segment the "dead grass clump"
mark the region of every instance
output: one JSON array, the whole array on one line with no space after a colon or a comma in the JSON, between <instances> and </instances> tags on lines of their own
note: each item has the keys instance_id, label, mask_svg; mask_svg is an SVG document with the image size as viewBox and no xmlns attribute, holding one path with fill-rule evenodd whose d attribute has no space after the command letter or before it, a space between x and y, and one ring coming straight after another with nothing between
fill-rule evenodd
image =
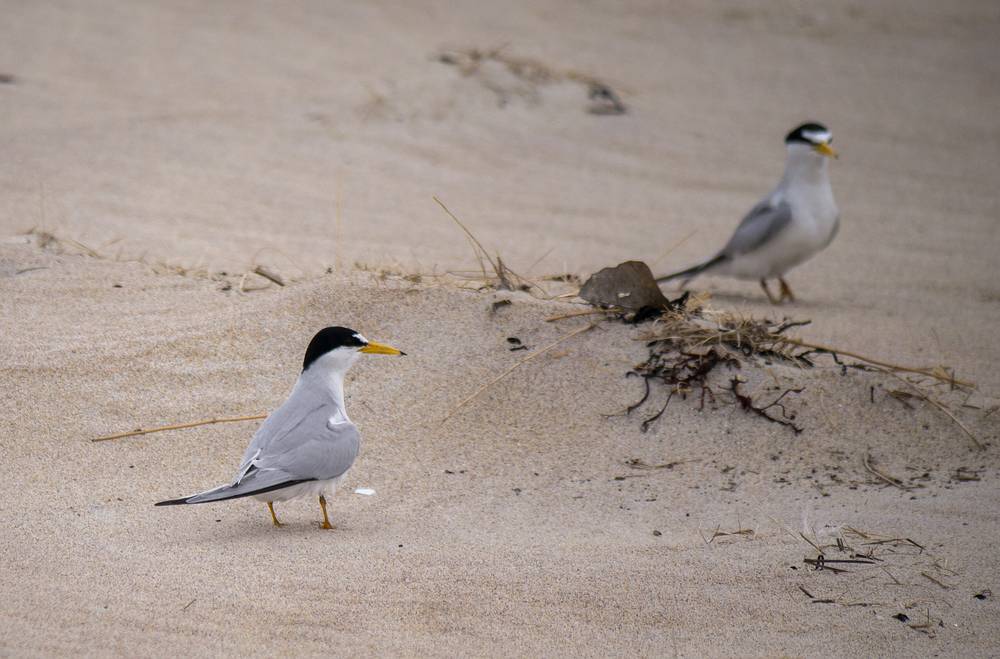
<instances>
[{"instance_id":1,"label":"dead grass clump","mask_svg":"<svg viewBox=\"0 0 1000 659\"><path fill-rule=\"evenodd\" d=\"M539 283L541 280L556 282L555 287L569 285L579 280L573 275L568 274L544 276L537 279L522 275L510 268L498 253L492 255L468 228L438 197L434 195L433 199L465 234L472 248L479 267L479 272L450 270L444 273L444 276L466 282L474 282L475 288L525 292L539 299L549 300L566 295L554 295Z\"/></svg>"},{"instance_id":2,"label":"dead grass clump","mask_svg":"<svg viewBox=\"0 0 1000 659\"><path fill-rule=\"evenodd\" d=\"M813 604L871 608L885 613L887 619L905 623L912 630L933 636L946 627L941 618L933 616L930 611L954 608L946 594L958 587L959 573L925 546L902 534L883 534L845 526L836 529L834 537L813 541L801 532L796 536L806 541L816 553L802 560L810 569L800 573L802 582L796 586Z\"/></svg>"},{"instance_id":3,"label":"dead grass clump","mask_svg":"<svg viewBox=\"0 0 1000 659\"><path fill-rule=\"evenodd\" d=\"M801 392L802 388L790 388L781 392L768 403L762 405L740 387L746 381L737 375L730 376L725 385L713 385L710 376L720 368L732 371L741 369L745 361L757 358L775 358L804 366L812 366L811 351L784 343L782 333L802 324L788 321L780 323L712 311L705 306L705 298L688 296L671 302L641 337L648 342L649 357L628 374L644 378L645 391L641 399L627 408L625 413L629 414L647 401L651 393L651 383L659 382L668 388L667 398L658 411L641 422L644 433L664 412L675 395L684 398L697 393L699 411L708 403L715 404L721 398L749 413L789 428L797 434L803 429L795 423L795 414L784 407L787 397Z\"/></svg>"},{"instance_id":4,"label":"dead grass clump","mask_svg":"<svg viewBox=\"0 0 1000 659\"><path fill-rule=\"evenodd\" d=\"M746 381L734 373L721 385L711 377L720 369L735 371L748 364L760 364L779 361L805 369L816 366L819 358L828 357L844 372L851 369L883 374L905 385L910 392L889 392L899 399L921 400L946 416L959 427L977 449L985 448L973 433L934 393L943 388L948 391L972 391L973 383L957 379L951 371L942 367L913 367L895 364L849 351L811 342L788 335L789 330L807 325L810 321L783 320L779 322L710 308L706 296L685 295L650 313L631 313L622 307L587 311L631 322L653 318L647 330L639 336L649 347L649 357L627 374L642 377L646 386L642 398L624 411L629 414L647 402L651 394L651 383L658 382L667 387L667 398L658 411L643 421L641 430L646 431L664 412L673 398L697 394L699 410L720 400L799 433L803 428L795 422L796 414L785 407L788 398L802 392L803 388L786 388L764 404L741 388ZM859 363L844 363L843 357L854 359Z\"/></svg>"}]
</instances>

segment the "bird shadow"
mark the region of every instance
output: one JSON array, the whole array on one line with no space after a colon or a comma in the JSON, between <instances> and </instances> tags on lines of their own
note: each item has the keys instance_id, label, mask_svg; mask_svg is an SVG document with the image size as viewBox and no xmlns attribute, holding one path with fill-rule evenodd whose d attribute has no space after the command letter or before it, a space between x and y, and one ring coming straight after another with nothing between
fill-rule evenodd
<instances>
[{"instance_id":1,"label":"bird shadow","mask_svg":"<svg viewBox=\"0 0 1000 659\"><path fill-rule=\"evenodd\" d=\"M359 531L347 520L333 521L335 529L322 529L320 520L303 519L283 521L281 527L275 527L268 518L266 508L260 519L250 515L234 517L215 516L215 523L210 526L199 520L198 527L183 538L174 537L176 543L191 546L237 542L244 544L257 542L268 545L285 540L297 540L314 538L342 538L346 536L356 538Z\"/></svg>"}]
</instances>

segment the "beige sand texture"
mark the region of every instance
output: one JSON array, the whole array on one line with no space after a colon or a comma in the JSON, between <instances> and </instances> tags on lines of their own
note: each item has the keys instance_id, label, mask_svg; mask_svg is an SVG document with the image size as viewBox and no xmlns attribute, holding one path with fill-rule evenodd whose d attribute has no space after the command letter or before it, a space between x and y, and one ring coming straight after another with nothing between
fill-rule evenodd
<instances>
[{"instance_id":1,"label":"beige sand texture","mask_svg":"<svg viewBox=\"0 0 1000 659\"><path fill-rule=\"evenodd\" d=\"M1000 591L998 432L1000 292L1000 10L994 2L553 2L508 3L4 2L0 32L0 204L0 495L0 656L430 655L435 656L988 656L1000 647ZM640 328L606 322L539 355L443 421L464 398L532 352L509 350L508 336L538 351L589 320L544 321L582 308L568 300L538 300L522 292L494 311L495 292L441 273L479 269L467 239L431 197L440 196L489 249L528 275L589 272L634 257L665 273L709 254L780 173L784 132L806 118L831 125L843 156L832 171L844 223L831 249L789 276L800 302L774 310L753 283L708 278L694 283L720 308L814 321L799 336L904 364L948 366L980 386L963 408L959 393L936 392L986 448L981 450L939 409L888 393L905 386L889 377L831 365L805 371L775 362L740 370L762 401L793 385L799 435L720 401L699 412L697 400L675 400L646 433L640 427L667 396L661 386L629 417L613 416L642 395L642 383L624 374L647 355ZM313 500L277 506L286 527L275 530L259 501L158 509L152 503L226 482L257 423L224 424L92 444L91 437L142 426L268 411L287 396L312 333L328 324L348 325L408 351L407 358L367 357L348 376L348 407L365 438L363 453L330 507L337 531L321 531ZM818 572L802 561L838 539L881 560ZM605 81L629 107L623 116L588 113L586 75ZM488 59L473 71L438 57L474 48L538 63L531 69ZM891 486L863 467L865 457L908 489ZM248 271L263 265L288 281L282 288Z\"/></svg>"}]
</instances>

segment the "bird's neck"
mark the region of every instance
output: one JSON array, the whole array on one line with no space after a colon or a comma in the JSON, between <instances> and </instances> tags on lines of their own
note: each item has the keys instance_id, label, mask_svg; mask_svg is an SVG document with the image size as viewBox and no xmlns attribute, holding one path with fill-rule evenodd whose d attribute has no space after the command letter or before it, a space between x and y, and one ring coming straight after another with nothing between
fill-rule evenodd
<instances>
[{"instance_id":1,"label":"bird's neck","mask_svg":"<svg viewBox=\"0 0 1000 659\"><path fill-rule=\"evenodd\" d=\"M345 372L331 369L315 369L311 368L303 372L297 384L297 388L304 391L308 391L325 403L332 404L336 410L334 417L341 417L345 421L349 421L344 398L344 384Z\"/></svg>"},{"instance_id":2,"label":"bird's neck","mask_svg":"<svg viewBox=\"0 0 1000 659\"><path fill-rule=\"evenodd\" d=\"M793 184L829 185L828 166L828 157L808 152L804 153L798 152L789 153L782 181L782 185L786 186Z\"/></svg>"}]
</instances>

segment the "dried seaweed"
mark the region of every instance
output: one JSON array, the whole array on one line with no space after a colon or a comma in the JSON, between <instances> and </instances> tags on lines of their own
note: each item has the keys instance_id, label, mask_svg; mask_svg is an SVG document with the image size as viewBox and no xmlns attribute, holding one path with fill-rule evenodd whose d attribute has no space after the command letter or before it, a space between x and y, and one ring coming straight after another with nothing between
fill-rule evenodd
<instances>
[{"instance_id":1,"label":"dried seaweed","mask_svg":"<svg viewBox=\"0 0 1000 659\"><path fill-rule=\"evenodd\" d=\"M601 309L605 317L631 323L652 318L647 330L638 337L647 342L649 357L626 375L643 377L645 386L643 397L623 412L628 415L646 403L652 394L651 382L659 382L667 387L667 397L657 412L642 421L644 433L661 416L676 395L684 399L691 393L699 394L699 410L704 409L706 401L714 403L722 392L726 402L736 405L746 412L786 427L798 434L804 429L795 422L796 414L786 407L788 396L802 392L804 388L788 388L780 392L771 403L761 404L751 393L741 390L742 379L729 378L726 384L712 384L710 375L723 365L730 370L742 368L744 364L759 364L777 361L801 368L817 366L817 357L828 356L845 372L850 369L893 376L914 392L890 391L889 395L910 408L909 399L921 400L936 408L962 429L977 449L984 446L967 427L943 404L924 392L937 385L969 392L976 385L955 378L951 371L942 367L919 368L895 364L789 336L788 330L808 325L811 321L784 319L777 321L717 310L706 306L707 296L685 295L647 314L632 312L622 307ZM856 359L861 363L848 363L840 360L844 356ZM547 320L555 320L577 314L564 314ZM874 388L870 395L874 402Z\"/></svg>"},{"instance_id":2,"label":"dried seaweed","mask_svg":"<svg viewBox=\"0 0 1000 659\"><path fill-rule=\"evenodd\" d=\"M730 391L739 405L743 410L757 415L774 423L788 427L796 434L801 433L803 429L794 423L795 413L789 414L781 401L789 394L797 394L803 392L804 388L787 389L768 405L756 406L750 396L739 391L740 379L734 376L730 381ZM769 414L768 410L774 408L780 410L781 417Z\"/></svg>"},{"instance_id":3,"label":"dried seaweed","mask_svg":"<svg viewBox=\"0 0 1000 659\"><path fill-rule=\"evenodd\" d=\"M666 386L668 391L666 400L657 412L643 420L641 428L644 433L662 415L675 395L685 398L691 394L698 394L698 410L704 410L706 402L714 404L718 399L717 393L727 393L727 401L750 413L791 429L797 435L803 429L794 422L796 415L784 406L787 395L800 393L802 388L786 389L768 404L760 404L739 388L743 380L732 376L726 385L715 387L710 383L710 375L720 367L730 370L741 369L743 362L753 358L775 358L808 367L813 365L805 350L786 346L782 334L790 328L800 326L808 321L760 321L741 316L716 314L705 309L702 298L692 298L686 295L671 302L661 311L652 328L642 337L648 341L649 358L630 371L629 375L642 377L646 386L642 398L627 408L624 414L629 414L647 401L651 393L650 382L658 382Z\"/></svg>"}]
</instances>

